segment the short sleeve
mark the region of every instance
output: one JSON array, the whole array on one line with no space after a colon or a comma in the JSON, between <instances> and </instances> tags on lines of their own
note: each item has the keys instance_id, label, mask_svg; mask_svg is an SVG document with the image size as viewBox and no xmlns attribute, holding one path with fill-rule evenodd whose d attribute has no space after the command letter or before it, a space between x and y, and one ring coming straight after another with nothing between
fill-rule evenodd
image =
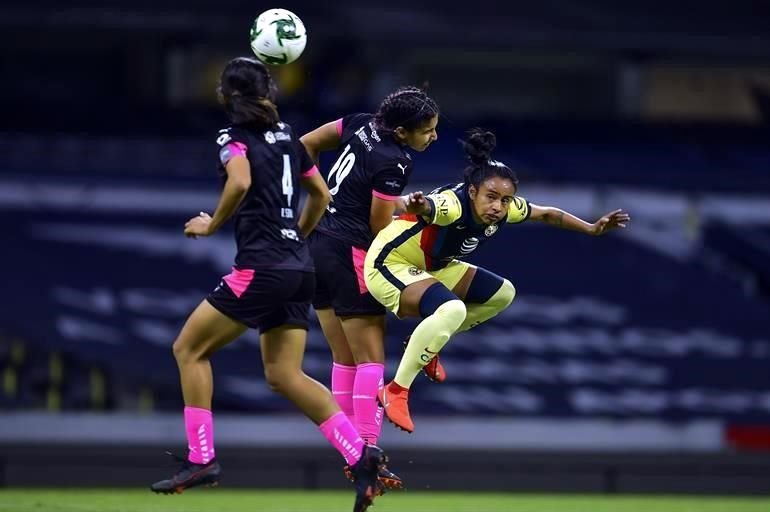
<instances>
[{"instance_id":1,"label":"short sleeve","mask_svg":"<svg viewBox=\"0 0 770 512\"><path fill-rule=\"evenodd\" d=\"M460 201L454 191L450 190L445 190L437 194L431 194L426 197L431 204L433 213L430 223L442 226L447 226L457 221L462 215L462 206Z\"/></svg>"},{"instance_id":2,"label":"short sleeve","mask_svg":"<svg viewBox=\"0 0 770 512\"><path fill-rule=\"evenodd\" d=\"M351 136L357 130L361 127L368 124L373 118L372 114L366 113L356 113L347 115L337 120L336 125L337 132L341 139L346 139Z\"/></svg>"},{"instance_id":3,"label":"short sleeve","mask_svg":"<svg viewBox=\"0 0 770 512\"><path fill-rule=\"evenodd\" d=\"M298 160L300 174L303 178L307 178L319 172L317 167L310 157L304 145L298 140L296 144L298 155Z\"/></svg>"},{"instance_id":4,"label":"short sleeve","mask_svg":"<svg viewBox=\"0 0 770 512\"><path fill-rule=\"evenodd\" d=\"M398 163L393 166L388 166L384 168L375 175L372 182L372 194L376 197L386 200L395 200L400 196L407 184L409 174L405 172L406 168L405 164Z\"/></svg>"},{"instance_id":5,"label":"short sleeve","mask_svg":"<svg viewBox=\"0 0 770 512\"><path fill-rule=\"evenodd\" d=\"M529 218L531 211L529 203L524 197L514 196L509 207L507 221L507 223L520 223L525 221Z\"/></svg>"},{"instance_id":6,"label":"short sleeve","mask_svg":"<svg viewBox=\"0 0 770 512\"><path fill-rule=\"evenodd\" d=\"M219 148L219 161L223 167L233 158L237 156L247 157L248 146L246 138L241 136L238 131L231 128L227 128L219 131L216 141Z\"/></svg>"}]
</instances>

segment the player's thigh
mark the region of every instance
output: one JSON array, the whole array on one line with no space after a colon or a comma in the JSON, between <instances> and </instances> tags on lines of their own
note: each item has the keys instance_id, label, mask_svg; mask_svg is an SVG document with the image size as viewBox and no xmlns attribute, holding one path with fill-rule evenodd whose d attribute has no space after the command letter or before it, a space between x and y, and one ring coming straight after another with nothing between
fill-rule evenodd
<instances>
[{"instance_id":1,"label":"player's thigh","mask_svg":"<svg viewBox=\"0 0 770 512\"><path fill-rule=\"evenodd\" d=\"M240 322L231 318L211 305L208 301L204 300L196 308L186 321L173 346L174 353L179 357L193 356L195 357L208 356L223 346L239 337L246 331L247 326Z\"/></svg>"},{"instance_id":2,"label":"player's thigh","mask_svg":"<svg viewBox=\"0 0 770 512\"><path fill-rule=\"evenodd\" d=\"M465 262L457 260L454 260L445 267L441 269L427 272L431 279L425 279L410 285L402 292L401 297L400 311L402 316L422 316L420 312L420 303L426 290L438 282L442 284L460 298L463 299L466 293L475 273L475 267Z\"/></svg>"},{"instance_id":3,"label":"player's thigh","mask_svg":"<svg viewBox=\"0 0 770 512\"><path fill-rule=\"evenodd\" d=\"M432 275L454 293L454 294L464 301L478 268L466 262L458 260L452 260L445 268L435 271L431 271Z\"/></svg>"},{"instance_id":4,"label":"player's thigh","mask_svg":"<svg viewBox=\"0 0 770 512\"><path fill-rule=\"evenodd\" d=\"M421 317L420 308L420 303L425 292L427 290L439 281L432 277L426 273L426 277L407 286L402 292L400 296L399 310L399 314L402 318L411 317Z\"/></svg>"},{"instance_id":5,"label":"player's thigh","mask_svg":"<svg viewBox=\"0 0 770 512\"><path fill-rule=\"evenodd\" d=\"M414 300L415 291L422 288L425 284L417 284L423 281L433 280L432 276L421 269L392 253L381 261L372 252L375 246L373 246L366 258L365 271L365 279L366 285L371 295L387 309L400 317L413 316L411 305ZM406 292L406 301L402 296Z\"/></svg>"}]
</instances>

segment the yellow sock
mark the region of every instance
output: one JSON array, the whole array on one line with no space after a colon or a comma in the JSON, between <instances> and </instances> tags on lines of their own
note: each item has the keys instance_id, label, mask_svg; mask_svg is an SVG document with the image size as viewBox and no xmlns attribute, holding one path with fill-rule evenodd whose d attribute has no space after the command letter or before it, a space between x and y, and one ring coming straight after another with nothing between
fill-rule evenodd
<instances>
[{"instance_id":1,"label":"yellow sock","mask_svg":"<svg viewBox=\"0 0 770 512\"><path fill-rule=\"evenodd\" d=\"M461 326L456 331L461 332L466 331L492 318L508 307L512 302L517 291L509 280L505 279L502 285L494 295L483 304L466 304L467 312L465 319Z\"/></svg>"},{"instance_id":2,"label":"yellow sock","mask_svg":"<svg viewBox=\"0 0 770 512\"><path fill-rule=\"evenodd\" d=\"M397 370L394 380L397 384L405 388L409 388L417 375L428 362L439 352L461 325L465 319L466 313L465 303L455 298L440 305L433 314L425 318L414 330Z\"/></svg>"}]
</instances>

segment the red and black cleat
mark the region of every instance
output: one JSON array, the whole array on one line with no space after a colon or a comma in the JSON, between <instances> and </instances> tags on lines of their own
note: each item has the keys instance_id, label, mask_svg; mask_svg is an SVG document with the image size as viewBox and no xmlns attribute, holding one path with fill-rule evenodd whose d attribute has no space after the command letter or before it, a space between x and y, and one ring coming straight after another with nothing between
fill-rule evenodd
<instances>
[{"instance_id":1,"label":"red and black cleat","mask_svg":"<svg viewBox=\"0 0 770 512\"><path fill-rule=\"evenodd\" d=\"M400 477L388 469L386 465L383 465L380 469L378 476L378 478L382 486L380 494L384 494L385 490L397 490L403 488L403 482ZM355 483L355 479L350 466L346 464L343 468L346 477L350 482Z\"/></svg>"},{"instance_id":2,"label":"red and black cleat","mask_svg":"<svg viewBox=\"0 0 770 512\"><path fill-rule=\"evenodd\" d=\"M383 485L379 479L379 475L387 462L387 458L383 451L378 447L373 445L366 445L359 461L350 468L355 485L356 495L353 512L365 512L372 504L375 498L383 494Z\"/></svg>"}]
</instances>

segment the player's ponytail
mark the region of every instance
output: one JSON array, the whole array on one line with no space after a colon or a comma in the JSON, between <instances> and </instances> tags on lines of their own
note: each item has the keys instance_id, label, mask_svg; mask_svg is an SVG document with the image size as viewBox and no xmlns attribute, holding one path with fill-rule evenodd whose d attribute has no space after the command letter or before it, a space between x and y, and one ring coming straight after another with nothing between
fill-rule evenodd
<instances>
[{"instance_id":1,"label":"player's ponytail","mask_svg":"<svg viewBox=\"0 0 770 512\"><path fill-rule=\"evenodd\" d=\"M400 126L407 130L415 130L439 114L439 108L437 102L422 89L412 86L407 86L400 88L386 96L381 103L375 115L375 124L379 132L386 133L391 133Z\"/></svg>"},{"instance_id":2,"label":"player's ponytail","mask_svg":"<svg viewBox=\"0 0 770 512\"><path fill-rule=\"evenodd\" d=\"M477 128L472 128L466 132L466 137L460 141L464 151L471 164L464 170L464 180L467 185L472 185L478 189L482 183L489 178L496 176L510 180L515 187L519 182L515 172L509 167L501 162L490 159L496 145L496 136L492 132Z\"/></svg>"},{"instance_id":3,"label":"player's ponytail","mask_svg":"<svg viewBox=\"0 0 770 512\"><path fill-rule=\"evenodd\" d=\"M231 122L236 124L247 123L254 124L257 130L264 130L269 128L280 121L275 101L276 87L266 67L260 62L255 59L247 58L235 58L228 63L222 73L220 80L219 90L226 113Z\"/></svg>"},{"instance_id":4,"label":"player's ponytail","mask_svg":"<svg viewBox=\"0 0 770 512\"><path fill-rule=\"evenodd\" d=\"M496 137L492 132L486 131L480 128L473 128L467 132L465 140L460 141L467 156L473 165L479 166L486 163L490 160L491 154L496 146Z\"/></svg>"}]
</instances>

